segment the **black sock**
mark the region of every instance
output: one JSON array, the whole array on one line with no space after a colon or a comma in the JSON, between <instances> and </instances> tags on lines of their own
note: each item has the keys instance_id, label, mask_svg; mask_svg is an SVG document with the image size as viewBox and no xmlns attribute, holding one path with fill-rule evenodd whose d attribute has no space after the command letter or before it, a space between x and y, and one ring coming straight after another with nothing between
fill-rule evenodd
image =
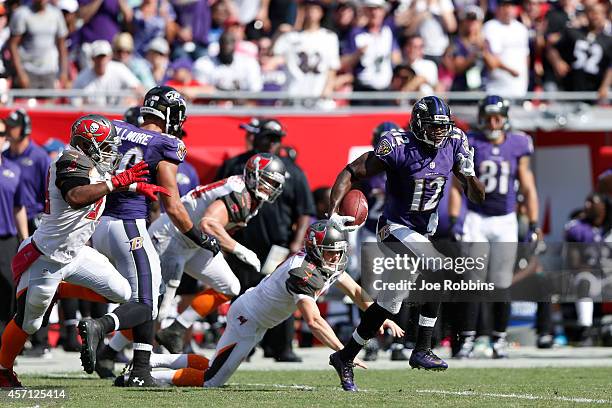
<instances>
[{"instance_id":1,"label":"black sock","mask_svg":"<svg viewBox=\"0 0 612 408\"><path fill-rule=\"evenodd\" d=\"M150 370L150 359L151 351L145 350L134 350L133 358L132 362L133 366L133 372L140 372L144 371L149 372Z\"/></svg>"},{"instance_id":2,"label":"black sock","mask_svg":"<svg viewBox=\"0 0 612 408\"><path fill-rule=\"evenodd\" d=\"M113 360L117 357L118 352L108 345L104 345L98 356L98 359L105 360Z\"/></svg>"},{"instance_id":3,"label":"black sock","mask_svg":"<svg viewBox=\"0 0 612 408\"><path fill-rule=\"evenodd\" d=\"M423 351L431 348L431 343L434 327L433 325L421 325L421 317L428 319L436 319L437 317L440 304L439 302L425 302L421 307L420 311L418 332L416 345L415 346L415 351Z\"/></svg>"},{"instance_id":4,"label":"black sock","mask_svg":"<svg viewBox=\"0 0 612 408\"><path fill-rule=\"evenodd\" d=\"M115 329L115 321L112 317L108 315L105 315L95 320L101 324L104 333L108 333L114 331Z\"/></svg>"},{"instance_id":5,"label":"black sock","mask_svg":"<svg viewBox=\"0 0 612 408\"><path fill-rule=\"evenodd\" d=\"M137 326L132 329L133 335L133 339L134 343L140 343L152 345L153 343L155 327L155 323L152 319L148 321L143 323Z\"/></svg>"},{"instance_id":6,"label":"black sock","mask_svg":"<svg viewBox=\"0 0 612 408\"><path fill-rule=\"evenodd\" d=\"M494 318L493 327L493 341L502 336L499 335L506 332L509 320L511 308L511 302L497 302L493 304L493 320Z\"/></svg>"},{"instance_id":7,"label":"black sock","mask_svg":"<svg viewBox=\"0 0 612 408\"><path fill-rule=\"evenodd\" d=\"M119 328L120 330L133 328L143 323L152 319L152 310L150 306L142 303L133 302L129 302L121 305L115 309L112 313L118 317L119 321Z\"/></svg>"},{"instance_id":8,"label":"black sock","mask_svg":"<svg viewBox=\"0 0 612 408\"><path fill-rule=\"evenodd\" d=\"M392 314L376 303L374 303L366 310L360 323L356 330L356 334L363 340L366 341L376 336L379 329L385 320L393 316ZM358 343L355 339L355 332L353 336L341 351L339 351L340 358L344 361L352 361L362 349L365 344Z\"/></svg>"}]
</instances>

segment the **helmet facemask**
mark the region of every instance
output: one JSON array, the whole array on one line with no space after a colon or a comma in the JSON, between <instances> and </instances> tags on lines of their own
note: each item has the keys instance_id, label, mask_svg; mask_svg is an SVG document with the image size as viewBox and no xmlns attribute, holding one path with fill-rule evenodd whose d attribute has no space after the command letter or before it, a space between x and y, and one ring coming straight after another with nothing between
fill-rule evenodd
<instances>
[{"instance_id":1,"label":"helmet facemask","mask_svg":"<svg viewBox=\"0 0 612 408\"><path fill-rule=\"evenodd\" d=\"M427 144L437 149L442 148L450 135L453 127L453 122L445 115L435 115L435 120L421 120L421 124L423 137L422 140Z\"/></svg>"},{"instance_id":2,"label":"helmet facemask","mask_svg":"<svg viewBox=\"0 0 612 408\"><path fill-rule=\"evenodd\" d=\"M106 140L103 142L98 144L95 139L90 139L80 136L75 136L76 145L75 148L90 158L94 163L97 169L101 174L113 172L118 166L121 160L122 156L119 152L118 149L121 144L120 137L116 136L111 140Z\"/></svg>"},{"instance_id":3,"label":"helmet facemask","mask_svg":"<svg viewBox=\"0 0 612 408\"><path fill-rule=\"evenodd\" d=\"M334 273L343 272L348 264L348 241L337 241L332 244L334 245L317 244L314 241L312 247L311 254L320 264L323 269L333 274Z\"/></svg>"},{"instance_id":4,"label":"helmet facemask","mask_svg":"<svg viewBox=\"0 0 612 408\"><path fill-rule=\"evenodd\" d=\"M279 197L283 190L283 186L285 179L284 175L277 172L268 172L264 170L255 169L250 177L252 179L250 183L247 183L254 195L260 200L270 202L274 202Z\"/></svg>"}]
</instances>

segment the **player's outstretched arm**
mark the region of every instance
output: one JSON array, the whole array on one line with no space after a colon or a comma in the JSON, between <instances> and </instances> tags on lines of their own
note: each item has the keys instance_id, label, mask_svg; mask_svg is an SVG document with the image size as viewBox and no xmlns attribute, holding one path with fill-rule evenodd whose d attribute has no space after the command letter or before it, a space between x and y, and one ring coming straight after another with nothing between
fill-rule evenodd
<instances>
[{"instance_id":1,"label":"player's outstretched arm","mask_svg":"<svg viewBox=\"0 0 612 408\"><path fill-rule=\"evenodd\" d=\"M88 184L70 187L64 195L65 201L69 204L71 208L77 210L92 204L96 202L111 192L106 183L98 183L94 184ZM63 185L62 190L65 188Z\"/></svg>"},{"instance_id":2,"label":"player's outstretched arm","mask_svg":"<svg viewBox=\"0 0 612 408\"><path fill-rule=\"evenodd\" d=\"M359 285L351 276L344 272L339 278L336 283L339 289L346 295L358 306L360 310L364 311L373 304L373 300L366 290ZM381 329L386 328L390 329L394 337L403 337L405 333L395 322L387 319L381 327Z\"/></svg>"},{"instance_id":3,"label":"player's outstretched arm","mask_svg":"<svg viewBox=\"0 0 612 408\"><path fill-rule=\"evenodd\" d=\"M326 346L336 351L340 350L344 347L341 341L337 337L333 330L329 325L326 320L322 317L314 299L310 298L302 298L297 303L298 310L301 312L303 321L308 325L313 335ZM355 358L354 364L367 370L367 366L360 360Z\"/></svg>"},{"instance_id":4,"label":"player's outstretched arm","mask_svg":"<svg viewBox=\"0 0 612 408\"><path fill-rule=\"evenodd\" d=\"M343 198L350 190L353 183L375 175L385 171L385 165L383 161L376 157L373 150L364 154L345 167L339 174L331 190L330 203L328 214L330 215L337 213L338 209Z\"/></svg>"}]
</instances>

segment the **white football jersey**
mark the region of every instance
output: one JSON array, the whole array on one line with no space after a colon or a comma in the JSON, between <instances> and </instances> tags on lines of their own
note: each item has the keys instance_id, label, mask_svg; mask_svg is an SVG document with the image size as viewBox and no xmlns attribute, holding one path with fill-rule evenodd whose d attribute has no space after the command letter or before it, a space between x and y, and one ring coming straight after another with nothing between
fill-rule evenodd
<instances>
[{"instance_id":1,"label":"white football jersey","mask_svg":"<svg viewBox=\"0 0 612 408\"><path fill-rule=\"evenodd\" d=\"M333 32L323 28L316 31L289 32L279 37L274 47L274 54L284 56L286 63L286 69L288 73L288 92L293 95L309 95L315 97L321 96L327 81L328 71L340 69L339 47L338 36Z\"/></svg>"},{"instance_id":2,"label":"white football jersey","mask_svg":"<svg viewBox=\"0 0 612 408\"><path fill-rule=\"evenodd\" d=\"M251 317L261 326L267 328L274 327L288 318L297 310L296 302L304 298L309 298L315 301L322 295L326 293L331 286L341 278L343 272L337 272L328 277L323 276L314 266L305 259L306 254L302 252L291 256L272 273L265 278L255 287L248 290L241 298L247 310L252 311ZM289 291L287 283L289 279L297 279L305 291L311 294L297 294Z\"/></svg>"},{"instance_id":3,"label":"white football jersey","mask_svg":"<svg viewBox=\"0 0 612 408\"><path fill-rule=\"evenodd\" d=\"M89 179L89 184L95 184L104 180L97 170L92 160L77 150L68 148L51 163L48 174L45 211L38 229L33 233L33 240L35 244L43 254L60 263L69 263L90 238L94 231L105 206L105 196L94 203L80 209L73 209L64 199L58 186L73 179Z\"/></svg>"},{"instance_id":4,"label":"white football jersey","mask_svg":"<svg viewBox=\"0 0 612 408\"><path fill-rule=\"evenodd\" d=\"M226 230L231 231L237 228L245 227L248 221L257 214L259 206L252 208L253 201L242 176L233 176L205 185L198 186L184 195L181 199L194 225L198 225L206 210L215 200L222 199L227 208L229 221ZM197 248L196 244L178 230L165 212L149 228L150 235L160 241L166 240L173 236L180 236L188 247Z\"/></svg>"}]
</instances>

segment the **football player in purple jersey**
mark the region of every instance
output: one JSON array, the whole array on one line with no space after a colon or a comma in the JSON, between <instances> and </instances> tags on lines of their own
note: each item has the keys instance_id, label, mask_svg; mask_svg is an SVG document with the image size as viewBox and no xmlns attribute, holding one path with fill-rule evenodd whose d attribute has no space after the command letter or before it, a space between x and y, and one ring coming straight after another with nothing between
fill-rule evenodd
<instances>
[{"instance_id":1,"label":"football player in purple jersey","mask_svg":"<svg viewBox=\"0 0 612 408\"><path fill-rule=\"evenodd\" d=\"M138 387L157 386L151 375L149 362L154 336L154 322L158 311L157 303L162 282L160 261L146 228L146 220L149 214L150 201L129 191L111 195L96 231L92 237L92 246L112 260L121 274L130 282L132 293L130 301L98 319L87 319L80 322L78 328L83 342L81 358L85 371L92 373L96 367L98 345L106 333L119 330L132 329L134 351L133 370L127 385ZM215 255L220 250L215 238L204 233L192 222L180 198L177 186L177 167L186 157L186 149L179 137L186 115L186 104L181 94L171 87L157 86L148 91L140 111L143 120L140 127L121 121L112 122L122 142L120 149L122 156L117 172L121 172L143 161L148 164L150 180L168 190L171 195L162 197L162 203L169 217L178 230L200 247L210 251ZM114 349L106 346L101 353L101 359L113 359Z\"/></svg>"},{"instance_id":2,"label":"football player in purple jersey","mask_svg":"<svg viewBox=\"0 0 612 408\"><path fill-rule=\"evenodd\" d=\"M351 188L352 183L385 172L387 176L385 205L378 226L378 240L394 251L399 250L393 244L402 246L405 251L421 254L424 249L437 253L427 238L435 232L437 221L437 209L444 186L453 172L464 186L470 200L479 203L484 201L484 187L474 174L473 152L464 133L453 125L449 106L437 96L428 96L419 100L413 107L409 131L397 130L388 132L382 136L374 151L367 152L348 165L340 172L332 189L330 207L330 222L343 230L351 230L359 227L344 225L354 221L353 217L339 215L338 210L343 198ZM377 301L366 310L359 325L344 348L330 356L330 364L336 369L341 381L342 388L347 391L357 391L353 378L353 360L368 340L374 337L384 320L398 313L407 291L391 291L379 292ZM431 338L440 303L428 303L421 310L419 318L419 332L416 346L410 358L410 365L414 368L442 370L449 366L431 351ZM387 278L383 273L382 280Z\"/></svg>"},{"instance_id":3,"label":"football player in purple jersey","mask_svg":"<svg viewBox=\"0 0 612 408\"><path fill-rule=\"evenodd\" d=\"M525 239L529 241L536 241L541 234L538 225L538 198L533 174L530 168L530 157L534 151L531 137L524 133L510 130L508 115L509 105L508 101L496 95L491 95L484 98L479 104L478 120L480 129L468 133L468 139L475 152L474 159L476 175L485 187L486 199L481 203L468 202L468 209L463 226L462 241L485 244L471 247L481 254L488 252L488 267L483 270L481 276L472 276L468 278L494 283L495 289L495 298L504 300L493 303L494 324L491 341L494 358L507 358L506 330L510 313L510 298L509 287L511 286L516 255L516 243L518 239L518 224L515 210L516 206L517 180L524 196L529 224L529 229ZM466 302L462 326L459 330L461 348L454 357L467 358L472 355L476 332L478 303ZM458 214L461 203L461 195L455 194L459 199L451 202L449 210L452 216Z\"/></svg>"}]
</instances>

